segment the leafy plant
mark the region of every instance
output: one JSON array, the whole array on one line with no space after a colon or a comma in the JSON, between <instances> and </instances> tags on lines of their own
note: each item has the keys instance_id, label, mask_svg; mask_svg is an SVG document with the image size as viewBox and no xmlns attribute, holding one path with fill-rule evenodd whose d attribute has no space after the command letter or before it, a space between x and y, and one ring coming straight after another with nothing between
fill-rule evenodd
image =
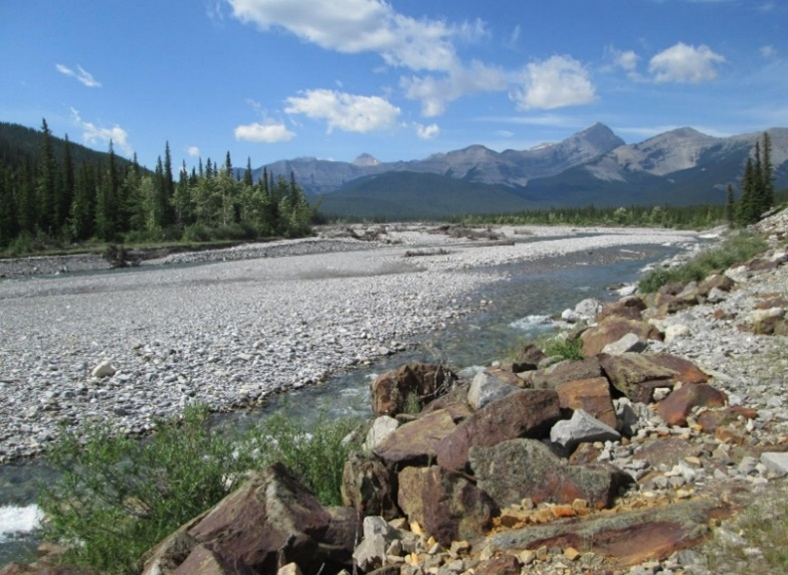
<instances>
[{"instance_id":1,"label":"leafy plant","mask_svg":"<svg viewBox=\"0 0 788 575\"><path fill-rule=\"evenodd\" d=\"M548 356L559 356L568 360L582 360L584 357L582 353L582 341L577 338L566 338L559 336L550 339L543 345L543 351Z\"/></svg>"},{"instance_id":2,"label":"leafy plant","mask_svg":"<svg viewBox=\"0 0 788 575\"><path fill-rule=\"evenodd\" d=\"M212 506L237 487L249 470L260 469L277 460L285 464L326 504L339 503L342 468L352 445L341 440L355 424L346 420L330 421L322 419L309 434L304 426L281 413L272 416L260 427L246 432L219 434L207 426L208 411L205 406L193 406L186 409L181 421L161 422L150 437L140 440L117 434L106 424L91 425L77 432L65 432L49 452L48 463L61 477L56 483L40 485L39 504L45 514L45 539L62 542L70 546L65 562L89 566L108 574L139 573L142 554L180 526Z\"/></svg>"},{"instance_id":3,"label":"leafy plant","mask_svg":"<svg viewBox=\"0 0 788 575\"><path fill-rule=\"evenodd\" d=\"M743 232L730 237L717 247L711 248L700 253L692 259L684 264L670 269L654 269L643 276L638 285L640 290L646 293L651 293L655 292L668 283L687 283L691 281L701 281L714 271L722 271L733 265L745 262L766 249L766 244L762 238L752 233Z\"/></svg>"}]
</instances>

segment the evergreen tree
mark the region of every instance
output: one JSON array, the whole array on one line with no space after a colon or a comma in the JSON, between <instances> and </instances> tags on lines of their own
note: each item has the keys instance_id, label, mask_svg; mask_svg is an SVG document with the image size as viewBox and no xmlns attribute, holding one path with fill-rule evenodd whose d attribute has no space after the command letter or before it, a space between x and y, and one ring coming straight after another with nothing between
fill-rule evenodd
<instances>
[{"instance_id":1,"label":"evergreen tree","mask_svg":"<svg viewBox=\"0 0 788 575\"><path fill-rule=\"evenodd\" d=\"M775 202L773 167L771 157L771 140L768 132L764 132L762 140L762 173L761 177L763 188L763 199L765 210L772 208Z\"/></svg>"},{"instance_id":2,"label":"evergreen tree","mask_svg":"<svg viewBox=\"0 0 788 575\"><path fill-rule=\"evenodd\" d=\"M36 213L39 229L50 236L54 233L57 222L57 212L56 201L58 197L57 183L58 179L57 165L53 150L51 133L45 119L42 121L38 168L36 184L36 194L37 200Z\"/></svg>"},{"instance_id":3,"label":"evergreen tree","mask_svg":"<svg viewBox=\"0 0 788 575\"><path fill-rule=\"evenodd\" d=\"M93 231L91 208L91 204L88 190L91 188L95 189L95 184L91 185L92 178L88 173L89 169L87 165L83 164L77 174L75 185L75 189L69 212L68 226L73 239L77 241L87 240L91 235Z\"/></svg>"},{"instance_id":4,"label":"evergreen tree","mask_svg":"<svg viewBox=\"0 0 788 575\"><path fill-rule=\"evenodd\" d=\"M730 227L733 227L735 219L735 203L733 186L730 184L728 184L726 189L727 195L726 199L725 212L726 221Z\"/></svg>"},{"instance_id":5,"label":"evergreen tree","mask_svg":"<svg viewBox=\"0 0 788 575\"><path fill-rule=\"evenodd\" d=\"M191 179L184 159L181 167L179 180L176 186L173 198L173 203L175 219L175 224L180 230L192 223L191 195L190 186L190 182L195 176L193 171Z\"/></svg>"},{"instance_id":6,"label":"evergreen tree","mask_svg":"<svg viewBox=\"0 0 788 575\"><path fill-rule=\"evenodd\" d=\"M251 162L251 160L248 156L246 168L244 172L243 181L244 185L250 187L254 184L253 180Z\"/></svg>"},{"instance_id":7,"label":"evergreen tree","mask_svg":"<svg viewBox=\"0 0 788 575\"><path fill-rule=\"evenodd\" d=\"M754 166L751 158L748 157L742 181L742 195L740 199L737 215L737 220L740 225L745 226L755 223L758 219L759 211L757 192L755 188Z\"/></svg>"},{"instance_id":8,"label":"evergreen tree","mask_svg":"<svg viewBox=\"0 0 788 575\"><path fill-rule=\"evenodd\" d=\"M63 162L63 166L61 174L60 193L57 199L56 212L56 227L59 229L66 225L68 218L71 205L75 191L75 174L71 151L71 144L66 134L64 139Z\"/></svg>"},{"instance_id":9,"label":"evergreen tree","mask_svg":"<svg viewBox=\"0 0 788 575\"><path fill-rule=\"evenodd\" d=\"M16 238L19 233L17 217L16 201L15 200L10 169L3 166L0 161L0 248L5 248Z\"/></svg>"}]
</instances>

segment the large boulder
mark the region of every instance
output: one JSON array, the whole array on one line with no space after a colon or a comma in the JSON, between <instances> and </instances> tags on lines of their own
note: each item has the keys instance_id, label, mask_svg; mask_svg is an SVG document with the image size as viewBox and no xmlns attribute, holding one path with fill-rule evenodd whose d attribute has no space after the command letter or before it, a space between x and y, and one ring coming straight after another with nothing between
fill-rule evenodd
<instances>
[{"instance_id":1,"label":"large boulder","mask_svg":"<svg viewBox=\"0 0 788 575\"><path fill-rule=\"evenodd\" d=\"M188 555L173 573L201 573L190 569L200 561L207 561L215 565L230 565L235 571L226 572L242 574L248 569L255 573L274 573L279 565L295 562L306 575L319 573L323 564L336 571L351 564L351 556L354 546L354 535L358 529L356 513L351 510L334 512L323 507L314 495L296 480L284 466L277 463L258 473L185 530L182 542L194 544ZM158 573L149 562L143 572L147 575Z\"/></svg>"},{"instance_id":2,"label":"large boulder","mask_svg":"<svg viewBox=\"0 0 788 575\"><path fill-rule=\"evenodd\" d=\"M555 387L558 394L560 406L563 412L571 413L575 410L581 409L608 426L615 428L617 424L617 419L610 392L610 386L608 380L602 377L563 382Z\"/></svg>"},{"instance_id":3,"label":"large boulder","mask_svg":"<svg viewBox=\"0 0 788 575\"><path fill-rule=\"evenodd\" d=\"M575 499L584 499L592 506L599 509L609 507L612 503L620 483L619 475L611 468L600 466L571 465L557 456L542 442L530 439L515 439L502 442L492 447L474 447L470 449L469 459L479 487L491 496L500 507L519 503L524 498L529 498L535 503L545 502L571 504Z\"/></svg>"},{"instance_id":4,"label":"large boulder","mask_svg":"<svg viewBox=\"0 0 788 575\"><path fill-rule=\"evenodd\" d=\"M444 409L426 415L399 427L390 434L374 449L374 453L389 466L404 465L424 465L436 457L437 447L442 440L453 432L457 427L452 416L449 411Z\"/></svg>"},{"instance_id":5,"label":"large boulder","mask_svg":"<svg viewBox=\"0 0 788 575\"><path fill-rule=\"evenodd\" d=\"M459 424L455 430L441 441L437 447L437 463L446 470L459 471L467 466L469 449L474 446L489 447L506 440L522 437L540 438L547 435L551 427L560 417L559 396L554 390L518 390L503 398L487 405Z\"/></svg>"},{"instance_id":6,"label":"large boulder","mask_svg":"<svg viewBox=\"0 0 788 575\"><path fill-rule=\"evenodd\" d=\"M354 452L349 457L345 464L343 471L343 480L341 488L342 498L344 505L357 511L361 517L372 515L378 515L390 520L400 515L396 502L397 494L397 481L396 474L388 468L385 464L375 457L365 457Z\"/></svg>"},{"instance_id":7,"label":"large boulder","mask_svg":"<svg viewBox=\"0 0 788 575\"><path fill-rule=\"evenodd\" d=\"M561 384L567 382L597 378L601 377L603 374L599 361L596 357L590 357L583 360L567 360L553 365L547 368L539 370L533 373L531 379L533 387L539 389L555 389Z\"/></svg>"},{"instance_id":8,"label":"large boulder","mask_svg":"<svg viewBox=\"0 0 788 575\"><path fill-rule=\"evenodd\" d=\"M634 402L650 403L654 389L658 387L665 387L672 388L678 383L701 383L706 381L709 377L688 360L664 353L626 353L618 355L599 354L598 358L605 374L613 387Z\"/></svg>"},{"instance_id":9,"label":"large boulder","mask_svg":"<svg viewBox=\"0 0 788 575\"><path fill-rule=\"evenodd\" d=\"M581 334L583 356L589 357L598 354L609 344L619 341L623 336L632 333L641 339L661 340L662 336L658 329L646 321L638 319L632 319L615 315L611 315L600 321L598 325L590 328Z\"/></svg>"},{"instance_id":10,"label":"large boulder","mask_svg":"<svg viewBox=\"0 0 788 575\"><path fill-rule=\"evenodd\" d=\"M616 302L610 303L604 306L598 314L596 319L599 323L611 316L633 320L638 320L642 319L642 312L647 307L644 301L640 298L636 296L628 296Z\"/></svg>"},{"instance_id":11,"label":"large boulder","mask_svg":"<svg viewBox=\"0 0 788 575\"><path fill-rule=\"evenodd\" d=\"M727 399L726 394L707 384L687 384L672 392L656 406L657 412L668 425L681 426L687 424L687 417L695 407L723 407Z\"/></svg>"},{"instance_id":12,"label":"large boulder","mask_svg":"<svg viewBox=\"0 0 788 575\"><path fill-rule=\"evenodd\" d=\"M436 397L445 393L453 386L456 379L454 373L440 365L426 364L409 364L380 375L371 385L372 412L377 416L384 415L394 416L405 411L410 401L420 408Z\"/></svg>"},{"instance_id":13,"label":"large boulder","mask_svg":"<svg viewBox=\"0 0 788 575\"><path fill-rule=\"evenodd\" d=\"M461 474L447 471L437 466L426 468L408 468L399 474L403 492L407 490L408 494L403 496L409 500L400 499L403 509L408 515L409 522L417 521L442 545L448 548L453 541L472 540L484 535L492 525L492 519L500 512L498 507L489 495L475 485Z\"/></svg>"}]
</instances>

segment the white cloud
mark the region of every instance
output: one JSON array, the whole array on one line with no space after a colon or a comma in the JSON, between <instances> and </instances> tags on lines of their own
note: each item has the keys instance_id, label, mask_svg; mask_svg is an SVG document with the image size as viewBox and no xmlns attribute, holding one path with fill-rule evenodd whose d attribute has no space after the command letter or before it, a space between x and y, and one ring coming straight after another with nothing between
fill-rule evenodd
<instances>
[{"instance_id":1,"label":"white cloud","mask_svg":"<svg viewBox=\"0 0 788 575\"><path fill-rule=\"evenodd\" d=\"M770 45L764 45L759 50L762 56L768 59L775 57L777 54L777 50L774 46Z\"/></svg>"},{"instance_id":2,"label":"white cloud","mask_svg":"<svg viewBox=\"0 0 788 575\"><path fill-rule=\"evenodd\" d=\"M96 80L92 75L80 66L77 66L77 72L64 65L60 64L56 64L55 68L59 72L67 76L74 77L84 85L88 87L100 87L103 85Z\"/></svg>"},{"instance_id":3,"label":"white cloud","mask_svg":"<svg viewBox=\"0 0 788 575\"><path fill-rule=\"evenodd\" d=\"M652 57L649 64L649 71L652 75L654 81L658 83L672 82L685 83L699 83L713 80L717 75L716 65L726 62L724 57L714 52L706 45L696 47L680 42Z\"/></svg>"},{"instance_id":4,"label":"white cloud","mask_svg":"<svg viewBox=\"0 0 788 575\"><path fill-rule=\"evenodd\" d=\"M93 123L84 121L76 109L71 108L71 114L73 122L81 128L83 132L82 136L84 143L93 144L102 143L109 145L110 141L127 156L131 156L134 151L128 141L128 132L117 125L112 128L99 128Z\"/></svg>"},{"instance_id":5,"label":"white cloud","mask_svg":"<svg viewBox=\"0 0 788 575\"><path fill-rule=\"evenodd\" d=\"M360 96L326 89L306 90L302 96L296 96L287 98L288 107L284 111L289 114L302 114L312 119L324 120L328 123L327 132L331 133L336 128L346 132L366 133L388 129L396 125L396 120L400 113L400 109L383 98L376 96Z\"/></svg>"},{"instance_id":6,"label":"white cloud","mask_svg":"<svg viewBox=\"0 0 788 575\"><path fill-rule=\"evenodd\" d=\"M439 135L440 129L438 125L434 123L427 126L420 124L415 124L416 132L418 137L426 140L433 139Z\"/></svg>"},{"instance_id":7,"label":"white cloud","mask_svg":"<svg viewBox=\"0 0 788 575\"><path fill-rule=\"evenodd\" d=\"M235 128L234 133L236 139L241 140L260 143L272 143L288 141L295 137L295 133L288 130L284 124L280 123L259 123L255 122L247 125L240 125Z\"/></svg>"},{"instance_id":8,"label":"white cloud","mask_svg":"<svg viewBox=\"0 0 788 575\"><path fill-rule=\"evenodd\" d=\"M189 146L187 149L187 154L191 157L199 157L200 155L200 151L199 147L195 146Z\"/></svg>"},{"instance_id":9,"label":"white cloud","mask_svg":"<svg viewBox=\"0 0 788 575\"><path fill-rule=\"evenodd\" d=\"M277 27L285 29L300 38L327 49L343 53L375 52L381 56L387 64L418 70L446 70L455 64L457 57L451 40L453 36L470 37L477 36L484 28L480 22L458 26L451 26L442 21L423 19L417 20L397 13L390 4L382 0L337 0L316 2L312 0L227 0L231 6L234 17L245 23L253 23L264 31Z\"/></svg>"},{"instance_id":10,"label":"white cloud","mask_svg":"<svg viewBox=\"0 0 788 575\"><path fill-rule=\"evenodd\" d=\"M478 61L473 61L469 67L458 66L449 71L448 75L441 77L430 76L402 78L401 85L408 99L422 101L422 114L426 117L433 117L441 115L445 110L448 103L471 93L486 91L504 91L508 85L504 72L497 68L489 66Z\"/></svg>"},{"instance_id":11,"label":"white cloud","mask_svg":"<svg viewBox=\"0 0 788 575\"><path fill-rule=\"evenodd\" d=\"M524 70L522 80L522 87L514 90L510 95L511 99L515 101L517 109L523 110L532 109L552 109L569 106L588 104L596 99L596 93L587 69L578 61L569 56L563 56L555 55L541 62L529 63Z\"/></svg>"},{"instance_id":12,"label":"white cloud","mask_svg":"<svg viewBox=\"0 0 788 575\"><path fill-rule=\"evenodd\" d=\"M498 136L504 138L511 138L515 136L515 133L508 130L498 130L494 133Z\"/></svg>"}]
</instances>

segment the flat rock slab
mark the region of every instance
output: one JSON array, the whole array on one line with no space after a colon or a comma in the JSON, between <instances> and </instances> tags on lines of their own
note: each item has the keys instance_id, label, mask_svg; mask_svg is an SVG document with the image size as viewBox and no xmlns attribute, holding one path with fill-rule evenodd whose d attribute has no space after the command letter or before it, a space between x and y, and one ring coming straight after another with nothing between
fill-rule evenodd
<instances>
[{"instance_id":1,"label":"flat rock slab","mask_svg":"<svg viewBox=\"0 0 788 575\"><path fill-rule=\"evenodd\" d=\"M612 514L599 514L553 522L495 534L475 544L479 548L489 547L494 551L504 551L536 549L542 546L563 548L592 549L596 554L609 557L623 566L633 565L652 560L663 560L675 552L692 547L702 542L709 533L708 520L713 517L718 519L729 515L729 510L710 500L694 500L646 510L638 510Z\"/></svg>"},{"instance_id":2,"label":"flat rock slab","mask_svg":"<svg viewBox=\"0 0 788 575\"><path fill-rule=\"evenodd\" d=\"M662 340L662 335L654 326L643 320L625 318L618 316L608 316L596 326L588 329L581 335L583 355L587 357L593 356L601 352L606 345L616 342L629 333L633 333L641 339Z\"/></svg>"},{"instance_id":3,"label":"flat rock slab","mask_svg":"<svg viewBox=\"0 0 788 575\"><path fill-rule=\"evenodd\" d=\"M479 487L491 496L500 507L519 503L522 499L527 497L537 504L545 501L553 503L571 503L576 499L584 499L597 509L611 506L618 487L618 476L611 468L600 466L571 465L551 452L549 448L539 441L530 439L515 439L490 447L473 447L470 451L470 462Z\"/></svg>"},{"instance_id":4,"label":"flat rock slab","mask_svg":"<svg viewBox=\"0 0 788 575\"><path fill-rule=\"evenodd\" d=\"M489 404L464 421L450 434L443 439L437 447L437 462L443 469L455 471L464 469L468 461L468 452L472 446L481 446L490 447L503 441L520 437L541 437L547 435L551 427L560 418L559 397L554 390L518 390L503 398Z\"/></svg>"},{"instance_id":5,"label":"flat rock slab","mask_svg":"<svg viewBox=\"0 0 788 575\"><path fill-rule=\"evenodd\" d=\"M631 400L646 403L651 402L654 387L673 387L678 383L702 383L708 380L708 376L689 361L670 354L660 353L625 353L619 355L599 354L599 359L602 369L612 385Z\"/></svg>"},{"instance_id":6,"label":"flat rock slab","mask_svg":"<svg viewBox=\"0 0 788 575\"><path fill-rule=\"evenodd\" d=\"M541 389L555 389L560 385L567 382L598 378L604 376L598 358L592 357L584 360L571 360L562 362L541 370L536 371L530 378L534 388Z\"/></svg>"},{"instance_id":7,"label":"flat rock slab","mask_svg":"<svg viewBox=\"0 0 788 575\"><path fill-rule=\"evenodd\" d=\"M400 426L384 438L382 442L374 449L374 453L388 464L403 464L418 465L427 464L428 460L435 460L437 447L441 441L455 430L456 425L450 412L446 410L438 410L413 421Z\"/></svg>"}]
</instances>

